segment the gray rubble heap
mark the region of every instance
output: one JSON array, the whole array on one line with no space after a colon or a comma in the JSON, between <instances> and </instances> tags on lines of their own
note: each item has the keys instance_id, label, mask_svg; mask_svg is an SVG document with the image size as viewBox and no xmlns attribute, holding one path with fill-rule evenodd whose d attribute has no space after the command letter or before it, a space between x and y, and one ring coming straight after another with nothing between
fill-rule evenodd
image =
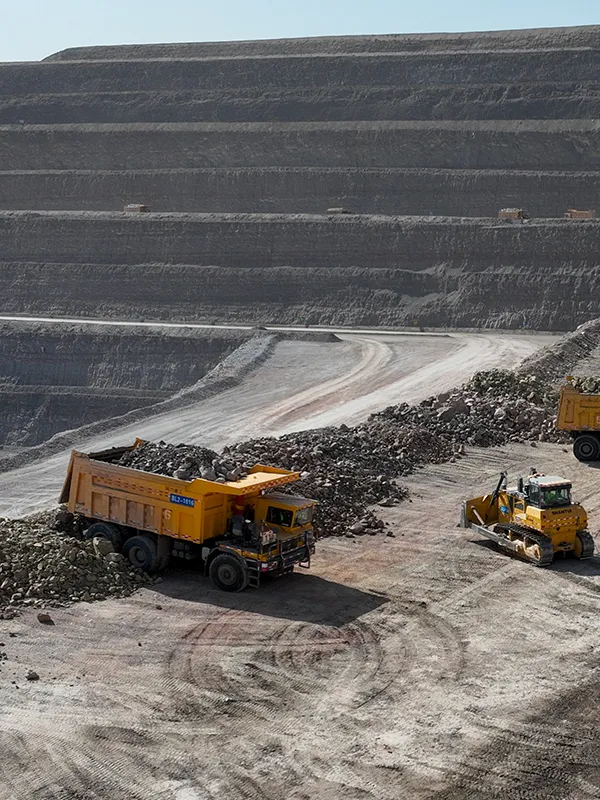
<instances>
[{"instance_id":1,"label":"gray rubble heap","mask_svg":"<svg viewBox=\"0 0 600 800\"><path fill-rule=\"evenodd\" d=\"M416 406L405 404L389 407L355 427L325 428L242 442L225 448L221 454L195 446L182 444L148 443L122 457L120 464L187 480L198 477L222 481L239 479L254 463L277 466L301 473L302 479L287 490L320 501L314 528L319 535L360 535L378 533L384 526L370 507L395 504L407 497L407 491L394 480L421 466L460 458L466 446L488 447L513 442L536 441L565 441L565 435L553 427L559 394L540 377L501 370L478 372L469 382L456 391L429 398Z\"/></svg>"},{"instance_id":2,"label":"gray rubble heap","mask_svg":"<svg viewBox=\"0 0 600 800\"><path fill-rule=\"evenodd\" d=\"M220 464L217 453L206 448L181 443L176 445L170 444L161 441L157 443L147 442L135 449L124 453L117 463L122 466L186 480L198 477L203 477L209 480L227 480L228 471Z\"/></svg>"},{"instance_id":3,"label":"gray rubble heap","mask_svg":"<svg viewBox=\"0 0 600 800\"><path fill-rule=\"evenodd\" d=\"M459 390L430 398L415 407L404 404L390 407L371 417L371 423L377 420L392 421L400 427L407 425L422 425L433 434L454 445L465 445L487 447L513 442L537 441L558 442L566 441L568 437L563 432L555 430L555 418L558 402L558 392L544 380L535 375L520 375L506 370L492 370L478 373Z\"/></svg>"},{"instance_id":4,"label":"gray rubble heap","mask_svg":"<svg viewBox=\"0 0 600 800\"><path fill-rule=\"evenodd\" d=\"M516 373L520 375L537 375L549 384L559 383L567 375L582 368L587 358L593 355L600 346L600 319L594 319L580 326L575 330L566 334L556 341L535 352L523 361L516 369Z\"/></svg>"},{"instance_id":5,"label":"gray rubble heap","mask_svg":"<svg viewBox=\"0 0 600 800\"><path fill-rule=\"evenodd\" d=\"M412 426L401 430L391 430L389 426L369 422L353 428L345 426L307 431L276 438L265 438L241 443L224 450L224 454L234 464L248 466L253 463L281 466L301 473L303 479L289 487L289 491L311 497L319 501L314 530L320 535L332 535L376 533L384 527L380 520L368 508L376 504L392 505L406 498L408 493L393 478L411 471L419 464L443 461L452 456L452 448L423 429Z\"/></svg>"},{"instance_id":6,"label":"gray rubble heap","mask_svg":"<svg viewBox=\"0 0 600 800\"><path fill-rule=\"evenodd\" d=\"M55 514L48 512L17 520L0 519L0 614L11 616L11 610L18 606L62 606L78 600L90 601L129 595L144 584L152 582L152 578L132 568L122 555L113 553L102 555L92 542L56 530Z\"/></svg>"},{"instance_id":7,"label":"gray rubble heap","mask_svg":"<svg viewBox=\"0 0 600 800\"><path fill-rule=\"evenodd\" d=\"M579 377L577 376L573 378L572 383L574 387L579 389L583 392L589 394L600 394L600 378L592 377Z\"/></svg>"}]
</instances>

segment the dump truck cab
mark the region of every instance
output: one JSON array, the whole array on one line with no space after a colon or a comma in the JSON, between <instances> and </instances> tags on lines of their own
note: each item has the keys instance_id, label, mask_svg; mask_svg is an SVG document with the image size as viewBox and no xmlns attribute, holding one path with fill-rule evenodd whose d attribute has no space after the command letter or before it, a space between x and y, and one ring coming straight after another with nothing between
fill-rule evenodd
<instances>
[{"instance_id":1,"label":"dump truck cab","mask_svg":"<svg viewBox=\"0 0 600 800\"><path fill-rule=\"evenodd\" d=\"M262 574L283 574L292 571L294 565L309 566L311 556L316 548L312 524L313 511L316 501L302 497L276 492L268 492L257 496L234 499L227 525L227 531L224 537L215 541L215 548L212 553L205 553L207 568L211 568L211 561L219 550L234 550L238 556L244 559L251 572L258 570Z\"/></svg>"},{"instance_id":2,"label":"dump truck cab","mask_svg":"<svg viewBox=\"0 0 600 800\"><path fill-rule=\"evenodd\" d=\"M312 531L312 520L314 501L302 497L275 492L271 492L257 498L255 506L255 516L264 521L273 529L287 535L297 535Z\"/></svg>"},{"instance_id":3,"label":"dump truck cab","mask_svg":"<svg viewBox=\"0 0 600 800\"><path fill-rule=\"evenodd\" d=\"M594 550L594 541L587 529L587 514L581 505L573 503L571 482L559 476L540 474L533 470L526 480L519 478L515 487L507 488L506 473L502 474L494 492L464 502L461 521L462 527L471 527L494 541L503 549L515 552L538 566L550 564L557 553L571 553L580 558L592 557Z\"/></svg>"}]
</instances>

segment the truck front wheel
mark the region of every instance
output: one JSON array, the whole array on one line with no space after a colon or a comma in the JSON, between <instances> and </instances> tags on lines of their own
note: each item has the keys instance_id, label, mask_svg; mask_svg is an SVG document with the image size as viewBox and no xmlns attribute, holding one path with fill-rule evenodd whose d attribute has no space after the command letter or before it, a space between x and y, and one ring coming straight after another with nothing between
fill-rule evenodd
<instances>
[{"instance_id":1,"label":"truck front wheel","mask_svg":"<svg viewBox=\"0 0 600 800\"><path fill-rule=\"evenodd\" d=\"M123 548L123 553L129 560L133 566L148 573L153 573L157 571L159 567L159 560L156 543L151 537L144 535L140 535L129 538L126 542Z\"/></svg>"},{"instance_id":2,"label":"truck front wheel","mask_svg":"<svg viewBox=\"0 0 600 800\"><path fill-rule=\"evenodd\" d=\"M600 442L597 437L592 434L581 434L575 440L573 446L573 451L575 456L579 461L586 462L596 461L600 459Z\"/></svg>"},{"instance_id":3,"label":"truck front wheel","mask_svg":"<svg viewBox=\"0 0 600 800\"><path fill-rule=\"evenodd\" d=\"M233 592L238 592L244 589L248 584L247 574L242 563L234 556L226 554L221 554L216 556L210 564L209 571L210 576L216 587L224 591Z\"/></svg>"}]
</instances>

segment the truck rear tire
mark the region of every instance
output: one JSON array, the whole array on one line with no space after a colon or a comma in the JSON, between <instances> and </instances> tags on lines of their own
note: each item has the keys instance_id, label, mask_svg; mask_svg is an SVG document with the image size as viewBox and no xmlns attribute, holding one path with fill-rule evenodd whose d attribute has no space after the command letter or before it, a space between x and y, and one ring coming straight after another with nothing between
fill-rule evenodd
<instances>
[{"instance_id":1,"label":"truck rear tire","mask_svg":"<svg viewBox=\"0 0 600 800\"><path fill-rule=\"evenodd\" d=\"M102 522L95 522L84 532L84 538L90 540L96 537L104 538L111 542L115 551L120 553L123 542L123 536L121 530L116 526L110 523Z\"/></svg>"},{"instance_id":2,"label":"truck rear tire","mask_svg":"<svg viewBox=\"0 0 600 800\"><path fill-rule=\"evenodd\" d=\"M243 590L247 586L248 580L247 572L239 559L234 556L222 553L216 556L210 564L209 571L210 576L215 586L223 591L232 592L238 592Z\"/></svg>"},{"instance_id":3,"label":"truck rear tire","mask_svg":"<svg viewBox=\"0 0 600 800\"><path fill-rule=\"evenodd\" d=\"M138 535L127 540L123 548L123 553L129 560L132 566L151 574L157 572L160 566L156 543L150 536L144 535Z\"/></svg>"},{"instance_id":4,"label":"truck rear tire","mask_svg":"<svg viewBox=\"0 0 600 800\"><path fill-rule=\"evenodd\" d=\"M576 458L582 462L590 462L600 460L600 442L597 437L592 434L580 434L575 440L573 446L573 451Z\"/></svg>"}]
</instances>

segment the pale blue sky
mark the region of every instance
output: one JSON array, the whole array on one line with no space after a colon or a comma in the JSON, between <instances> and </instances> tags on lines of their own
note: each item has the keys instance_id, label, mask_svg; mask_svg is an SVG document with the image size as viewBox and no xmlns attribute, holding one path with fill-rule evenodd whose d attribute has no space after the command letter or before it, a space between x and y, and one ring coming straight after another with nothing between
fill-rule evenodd
<instances>
[{"instance_id":1,"label":"pale blue sky","mask_svg":"<svg viewBox=\"0 0 600 800\"><path fill-rule=\"evenodd\" d=\"M353 34L483 30L594 24L600 24L600 0L296 0L107 0L0 0L0 61L35 60L67 47L97 44L224 40Z\"/></svg>"}]
</instances>

